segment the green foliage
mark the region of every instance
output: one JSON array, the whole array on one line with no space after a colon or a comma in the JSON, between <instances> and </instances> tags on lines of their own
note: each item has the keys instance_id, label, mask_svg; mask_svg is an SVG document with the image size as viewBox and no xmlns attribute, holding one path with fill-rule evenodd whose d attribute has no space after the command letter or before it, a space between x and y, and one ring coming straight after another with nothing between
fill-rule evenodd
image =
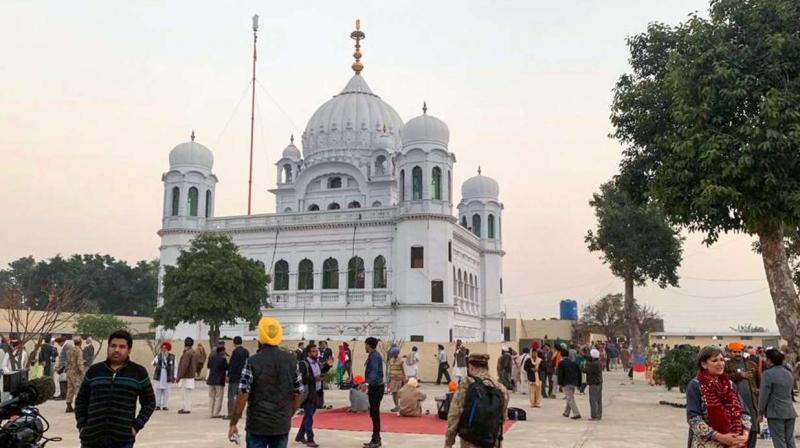
<instances>
[{"instance_id":1,"label":"green foliage","mask_svg":"<svg viewBox=\"0 0 800 448\"><path fill-rule=\"evenodd\" d=\"M106 314L95 315L91 314L86 314L78 317L76 321L76 332L81 335L90 336L96 340L101 341L105 340L111 333L120 329L126 329L127 326L125 322L115 316Z\"/></svg>"},{"instance_id":2,"label":"green foliage","mask_svg":"<svg viewBox=\"0 0 800 448\"><path fill-rule=\"evenodd\" d=\"M664 382L668 390L678 387L681 392L685 392L688 384L697 373L696 362L699 351L699 347L686 346L682 346L671 350L663 356L657 369L653 375L656 380Z\"/></svg>"},{"instance_id":3,"label":"green foliage","mask_svg":"<svg viewBox=\"0 0 800 448\"><path fill-rule=\"evenodd\" d=\"M694 15L677 27L651 23L646 33L629 38L632 72L621 77L616 86L612 110L615 137L627 145L622 164L625 180L635 185L646 186L673 221L705 234L707 243L715 242L721 232L740 231L750 234L772 232L782 227L795 228L800 224L800 31L800 4L795 0L712 0L709 20Z\"/></svg>"},{"instance_id":4,"label":"green foliage","mask_svg":"<svg viewBox=\"0 0 800 448\"><path fill-rule=\"evenodd\" d=\"M90 308L102 313L121 315L134 315L147 316L151 315L155 307L157 292L158 260L140 261L133 267L108 255L88 254L64 258L58 255L48 260L37 261L32 257L24 257L10 263L8 269L0 270L0 294L5 290L15 288L22 292L26 304L36 309L46 308L49 292L53 287L74 287Z\"/></svg>"},{"instance_id":5,"label":"green foliage","mask_svg":"<svg viewBox=\"0 0 800 448\"><path fill-rule=\"evenodd\" d=\"M631 194L616 179L602 185L599 193L594 194L590 204L594 208L598 224L596 233L589 231L585 239L590 251L599 251L603 253L602 260L608 265L615 276L625 279L630 277L637 285L642 286L649 280L657 283L661 288L678 285L677 271L682 259L682 239L675 228L668 223L663 212L655 203L637 200L636 196Z\"/></svg>"},{"instance_id":6,"label":"green foliage","mask_svg":"<svg viewBox=\"0 0 800 448\"><path fill-rule=\"evenodd\" d=\"M193 240L188 250L182 251L175 266L167 266L163 282L164 303L154 314L155 323L169 329L173 329L181 322L195 323L201 321L211 326L210 337L215 343L219 332L219 327L224 324L235 324L238 319L244 319L251 323L256 324L261 315L261 308L266 306L268 277L262 262L242 257L228 235L210 232L201 234Z\"/></svg>"}]
</instances>

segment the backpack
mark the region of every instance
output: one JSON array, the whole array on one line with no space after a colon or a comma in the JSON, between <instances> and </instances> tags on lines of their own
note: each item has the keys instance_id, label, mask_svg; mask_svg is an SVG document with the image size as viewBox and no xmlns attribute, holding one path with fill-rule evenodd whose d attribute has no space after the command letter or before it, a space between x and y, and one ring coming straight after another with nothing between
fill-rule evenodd
<instances>
[{"instance_id":1,"label":"backpack","mask_svg":"<svg viewBox=\"0 0 800 448\"><path fill-rule=\"evenodd\" d=\"M502 426L503 395L499 388L487 386L481 379L473 377L474 381L469 387L465 398L463 411L458 426L458 435L464 440L479 447L491 448L495 446L498 440L502 440Z\"/></svg>"},{"instance_id":2,"label":"backpack","mask_svg":"<svg viewBox=\"0 0 800 448\"><path fill-rule=\"evenodd\" d=\"M524 409L509 407L507 411L509 420L523 421L527 420L526 412Z\"/></svg>"}]
</instances>

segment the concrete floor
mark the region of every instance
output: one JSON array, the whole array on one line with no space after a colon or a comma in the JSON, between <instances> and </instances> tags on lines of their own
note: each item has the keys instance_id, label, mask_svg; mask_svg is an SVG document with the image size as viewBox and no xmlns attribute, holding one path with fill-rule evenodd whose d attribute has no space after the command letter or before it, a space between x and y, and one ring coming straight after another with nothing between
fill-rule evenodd
<instances>
[{"instance_id":1,"label":"concrete floor","mask_svg":"<svg viewBox=\"0 0 800 448\"><path fill-rule=\"evenodd\" d=\"M669 392L660 387L652 387L639 383L632 384L620 371L606 374L605 380L603 421L597 422L589 421L588 395L578 396L578 405L584 416L583 420L575 421L562 418L564 402L561 398L544 400L543 406L537 410L529 407L527 395L513 394L510 405L527 409L529 420L515 424L506 435L504 448L542 447L649 448L685 447L687 434L684 410L657 404L661 400L684 402L682 395L676 390ZM226 440L228 421L209 419L207 388L203 385L195 389L192 413L188 415L177 415L181 400L180 389L172 388L169 412L157 411L137 439L136 447L182 447L203 448L235 446ZM77 448L79 444L73 415L64 413L64 401L48 401L39 409L52 424L46 436L61 436L64 442L48 444L50 448L66 447ZM369 439L369 433L343 431L317 430L316 441L323 447L356 448ZM430 436L386 433L382 435L384 447L427 448L444 446L444 436ZM429 397L424 407L435 413L434 395L442 395L446 387L426 384L422 387ZM335 407L348 405L345 391L326 391L326 400ZM391 397L383 400L382 411L388 411L392 406ZM759 448L772 447L771 441L760 441ZM290 441L289 447L304 446ZM239 428L244 437L243 425L240 421Z\"/></svg>"}]
</instances>

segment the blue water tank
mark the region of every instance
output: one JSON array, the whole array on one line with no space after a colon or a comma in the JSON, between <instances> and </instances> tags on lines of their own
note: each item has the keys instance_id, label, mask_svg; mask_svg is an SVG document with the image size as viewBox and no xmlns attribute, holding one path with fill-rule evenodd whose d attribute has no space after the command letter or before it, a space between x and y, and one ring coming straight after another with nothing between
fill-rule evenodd
<instances>
[{"instance_id":1,"label":"blue water tank","mask_svg":"<svg viewBox=\"0 0 800 448\"><path fill-rule=\"evenodd\" d=\"M570 299L565 299L560 302L560 320L578 320L578 312L577 301Z\"/></svg>"}]
</instances>

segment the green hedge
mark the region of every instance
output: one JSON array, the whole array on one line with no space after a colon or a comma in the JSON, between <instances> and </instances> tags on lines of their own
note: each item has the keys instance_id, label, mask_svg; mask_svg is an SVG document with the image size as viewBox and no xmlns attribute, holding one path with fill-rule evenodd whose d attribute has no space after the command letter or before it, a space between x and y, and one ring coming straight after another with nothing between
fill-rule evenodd
<instances>
[{"instance_id":1,"label":"green hedge","mask_svg":"<svg viewBox=\"0 0 800 448\"><path fill-rule=\"evenodd\" d=\"M683 346L683 347L672 349L662 358L658 368L654 373L655 380L664 382L668 390L678 387L681 392L685 392L689 382L696 374L696 361L699 351L699 347Z\"/></svg>"}]
</instances>

